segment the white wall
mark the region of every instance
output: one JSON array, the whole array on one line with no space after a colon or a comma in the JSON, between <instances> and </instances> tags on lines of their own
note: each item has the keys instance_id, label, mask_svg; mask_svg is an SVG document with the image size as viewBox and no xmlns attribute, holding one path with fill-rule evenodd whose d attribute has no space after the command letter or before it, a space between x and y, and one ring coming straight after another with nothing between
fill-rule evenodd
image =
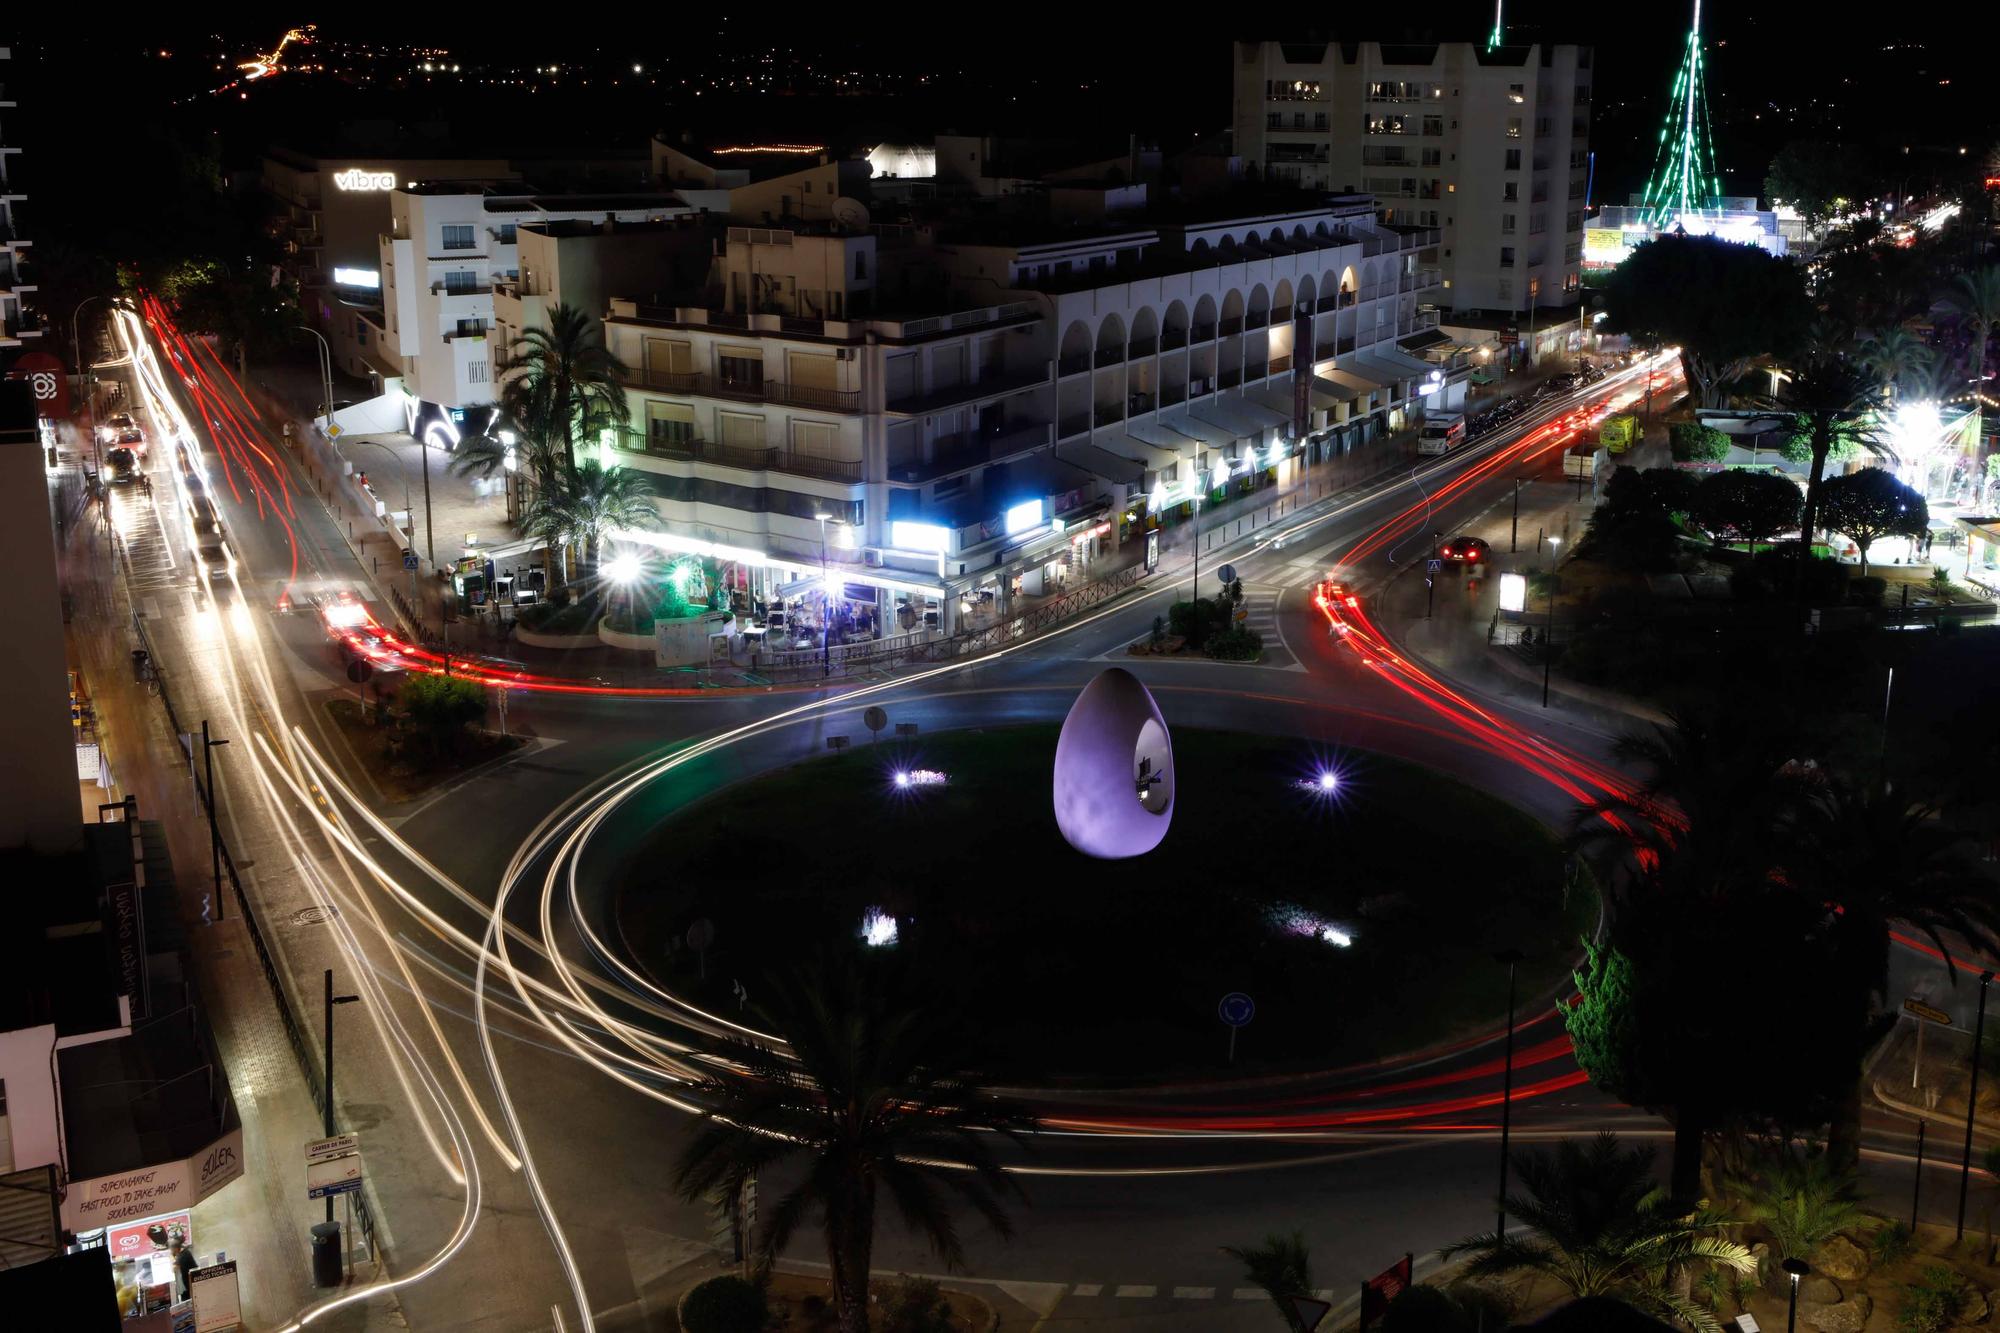
<instances>
[{"instance_id":1,"label":"white wall","mask_svg":"<svg viewBox=\"0 0 2000 1333\"><path fill-rule=\"evenodd\" d=\"M0 1171L27 1169L61 1162L57 1104L51 1060L57 1033L51 1024L0 1033L0 1080L5 1083L7 1110L6 1122L11 1152L0 1150Z\"/></svg>"}]
</instances>

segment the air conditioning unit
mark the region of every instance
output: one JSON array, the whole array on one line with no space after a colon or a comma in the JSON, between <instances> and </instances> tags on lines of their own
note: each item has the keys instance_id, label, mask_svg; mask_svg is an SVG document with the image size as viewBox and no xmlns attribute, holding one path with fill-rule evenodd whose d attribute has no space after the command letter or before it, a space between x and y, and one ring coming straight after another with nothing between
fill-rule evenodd
<instances>
[{"instance_id":1,"label":"air conditioning unit","mask_svg":"<svg viewBox=\"0 0 2000 1333\"><path fill-rule=\"evenodd\" d=\"M863 551L864 565L872 567L881 567L883 563L883 554L881 548L865 547Z\"/></svg>"}]
</instances>

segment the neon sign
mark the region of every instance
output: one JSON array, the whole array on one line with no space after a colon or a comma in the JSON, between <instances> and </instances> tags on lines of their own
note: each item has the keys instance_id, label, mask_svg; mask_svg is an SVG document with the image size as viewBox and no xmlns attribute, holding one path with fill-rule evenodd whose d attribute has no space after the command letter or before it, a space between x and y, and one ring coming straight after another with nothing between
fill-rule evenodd
<instances>
[{"instance_id":1,"label":"neon sign","mask_svg":"<svg viewBox=\"0 0 2000 1333\"><path fill-rule=\"evenodd\" d=\"M375 192L393 190L396 185L396 176L393 172L369 171L358 168L351 168L333 175L333 181L337 189L348 192Z\"/></svg>"}]
</instances>

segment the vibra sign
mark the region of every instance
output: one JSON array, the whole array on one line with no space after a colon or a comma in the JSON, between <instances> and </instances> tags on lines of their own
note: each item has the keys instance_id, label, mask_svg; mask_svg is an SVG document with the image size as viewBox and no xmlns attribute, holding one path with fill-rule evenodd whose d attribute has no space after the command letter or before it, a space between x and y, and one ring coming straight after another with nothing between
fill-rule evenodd
<instances>
[{"instance_id":1,"label":"vibra sign","mask_svg":"<svg viewBox=\"0 0 2000 1333\"><path fill-rule=\"evenodd\" d=\"M333 175L333 182L339 190L350 192L377 192L395 189L396 177L394 173L371 171L358 168L351 168Z\"/></svg>"}]
</instances>

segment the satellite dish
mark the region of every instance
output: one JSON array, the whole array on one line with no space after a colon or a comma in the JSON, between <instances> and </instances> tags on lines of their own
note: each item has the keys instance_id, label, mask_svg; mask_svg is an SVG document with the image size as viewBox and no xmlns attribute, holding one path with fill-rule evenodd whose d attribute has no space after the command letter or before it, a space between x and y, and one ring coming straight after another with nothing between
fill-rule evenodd
<instances>
[{"instance_id":1,"label":"satellite dish","mask_svg":"<svg viewBox=\"0 0 2000 1333\"><path fill-rule=\"evenodd\" d=\"M843 226L858 229L867 228L870 218L869 212L865 204L854 198L843 196L836 199L831 206L830 213L833 220Z\"/></svg>"}]
</instances>

